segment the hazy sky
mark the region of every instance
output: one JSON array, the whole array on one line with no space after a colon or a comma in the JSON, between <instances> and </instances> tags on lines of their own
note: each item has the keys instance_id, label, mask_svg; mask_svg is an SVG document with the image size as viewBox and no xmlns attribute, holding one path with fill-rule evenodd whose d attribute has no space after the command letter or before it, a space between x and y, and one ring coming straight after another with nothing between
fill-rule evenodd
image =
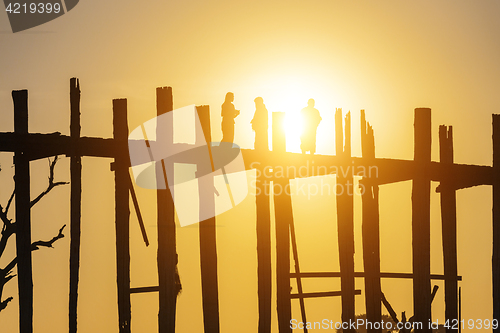
<instances>
[{"instance_id":1,"label":"hazy sky","mask_svg":"<svg viewBox=\"0 0 500 333\"><path fill-rule=\"evenodd\" d=\"M128 98L130 130L155 116L155 87L173 86L175 106L210 104L214 140L220 139L220 107L228 90L235 93L235 106L242 111L237 119L235 142L248 149L253 145L253 134L249 123L253 116L255 96L262 96L269 111L297 112L313 97L323 119L318 131L318 153L334 154L333 115L336 107L352 113L353 154L359 156L359 109L366 109L367 118L374 126L377 157L413 158L413 108L430 107L433 111L433 160L438 160L438 124L454 125L455 162L492 165L491 114L500 111L500 2L496 1L218 1L104 1L82 0L71 12L47 24L17 34L11 32L6 13L0 13L0 131L13 131L12 89L29 89L30 132L69 132L69 77L80 77L82 92L82 135L112 137L112 98ZM109 170L109 160L84 158L83 221L79 322L80 332L117 332L114 248L113 174ZM257 327L257 307L254 199L250 195L241 205L217 218L221 327L221 332L255 332ZM457 195L458 211L459 274L463 276L463 319L491 319L491 187L461 190ZM35 328L37 332L67 332L69 236L57 242L54 249L44 249L34 254ZM338 266L334 196L293 197L303 271L337 270ZM411 182L381 187L382 271L411 272ZM184 290L179 299L178 332L200 332L202 326L197 227L178 228L179 268ZM33 239L50 238L69 220L69 186L57 189L33 210ZM131 222L132 262L132 287L156 284L156 243L145 249L134 217ZM157 315L156 295L132 295L133 307L132 329L137 332L155 332ZM397 312L412 313L411 282L383 281L382 287ZM432 273L442 273L439 195L432 192ZM310 319L340 319L339 298L306 301ZM137 190L151 240L156 238L156 201L154 192ZM12 188L11 154L1 154L0 203L5 204ZM47 161L32 162L32 196L44 188L47 174ZM17 299L0 313L0 326L8 333L17 329ZM360 199L355 197L356 269L362 269ZM444 284L440 284L433 311L434 318L444 318ZM329 280L305 287L312 291L338 290L339 282ZM59 162L57 178L69 180L68 160ZM3 295L17 298L16 282L10 282ZM358 296L357 312L364 312L363 296ZM10 256L15 246L11 240ZM356 288L364 287L360 279ZM300 318L294 307L294 318Z\"/></svg>"}]
</instances>

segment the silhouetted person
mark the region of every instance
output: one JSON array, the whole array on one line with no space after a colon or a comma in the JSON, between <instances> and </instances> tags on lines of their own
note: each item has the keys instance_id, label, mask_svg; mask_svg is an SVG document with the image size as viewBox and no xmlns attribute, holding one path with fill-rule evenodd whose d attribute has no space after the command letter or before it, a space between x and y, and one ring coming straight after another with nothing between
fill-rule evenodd
<instances>
[{"instance_id":1,"label":"silhouetted person","mask_svg":"<svg viewBox=\"0 0 500 333\"><path fill-rule=\"evenodd\" d=\"M308 150L312 154L314 154L316 150L316 136L317 128L322 119L318 110L314 108L315 104L314 99L309 99L307 107L302 109L301 112L303 128L301 136L301 150L304 155Z\"/></svg>"},{"instance_id":2,"label":"silhouetted person","mask_svg":"<svg viewBox=\"0 0 500 333\"><path fill-rule=\"evenodd\" d=\"M254 99L256 109L254 116L251 122L252 128L255 132L255 139L254 148L260 150L268 150L268 111L263 101L262 97L258 97Z\"/></svg>"},{"instance_id":3,"label":"silhouetted person","mask_svg":"<svg viewBox=\"0 0 500 333\"><path fill-rule=\"evenodd\" d=\"M232 103L234 100L234 95L231 91L226 94L225 101L221 107L221 111L222 121L221 125L223 136L221 142L228 142L233 143L234 139L234 129L235 119L240 113L240 111L235 109L234 105Z\"/></svg>"}]
</instances>

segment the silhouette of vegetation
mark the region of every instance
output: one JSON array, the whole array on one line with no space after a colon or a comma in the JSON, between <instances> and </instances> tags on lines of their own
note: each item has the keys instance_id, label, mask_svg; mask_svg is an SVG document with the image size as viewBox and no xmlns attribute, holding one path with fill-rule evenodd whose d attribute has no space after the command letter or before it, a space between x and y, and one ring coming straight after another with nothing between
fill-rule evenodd
<instances>
[{"instance_id":1,"label":"silhouette of vegetation","mask_svg":"<svg viewBox=\"0 0 500 333\"><path fill-rule=\"evenodd\" d=\"M9 199L5 208L0 204L0 219L3 224L1 233L0 244L0 257L3 255L10 237L16 233L16 222L14 222L8 218L9 209L15 196L15 189ZM12 259L6 267L0 269L0 311L4 310L7 306L9 302L13 300L13 297L9 297L4 300L2 300L3 289L6 284L16 276L12 272L17 263L17 257ZM47 188L42 192L33 200L30 203L30 208L36 204L53 189L59 186L68 184L68 182L54 182L54 169L58 159L57 155L52 161L49 158L49 182ZM41 240L31 243L31 251L39 250L42 247L52 248L54 243L58 240L64 237L63 231L66 225L63 225L60 229L57 235L50 240L46 241Z\"/></svg>"}]
</instances>

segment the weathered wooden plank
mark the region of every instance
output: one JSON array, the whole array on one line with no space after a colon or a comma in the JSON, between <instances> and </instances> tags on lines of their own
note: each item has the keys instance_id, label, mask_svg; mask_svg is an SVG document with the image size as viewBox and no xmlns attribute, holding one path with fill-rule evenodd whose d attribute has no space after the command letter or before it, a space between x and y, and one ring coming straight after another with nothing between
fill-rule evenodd
<instances>
[{"instance_id":1,"label":"weathered wooden plank","mask_svg":"<svg viewBox=\"0 0 500 333\"><path fill-rule=\"evenodd\" d=\"M130 292L131 294L138 293L158 292L159 292L159 286L150 286L148 287L138 287L130 288Z\"/></svg>"},{"instance_id":2,"label":"weathered wooden plank","mask_svg":"<svg viewBox=\"0 0 500 333\"><path fill-rule=\"evenodd\" d=\"M413 272L414 276L413 283L413 290L414 316L415 322L427 323L431 318L431 301L430 297L431 293L430 272L430 187L429 164L431 160L431 110L427 108L416 108L415 113L414 134L415 146L414 159L420 170L416 173L413 181L412 198L412 238ZM425 324L422 331L426 333L431 331Z\"/></svg>"},{"instance_id":3,"label":"weathered wooden plank","mask_svg":"<svg viewBox=\"0 0 500 333\"><path fill-rule=\"evenodd\" d=\"M120 333L130 333L131 325L130 274L130 252L129 221L130 217L129 196L129 173L127 160L129 159L127 146L125 145L118 148L115 154L115 208L116 230L116 244L117 278L118 316ZM127 99L115 99L113 102L113 132L114 138L122 140L128 138L127 105Z\"/></svg>"},{"instance_id":4,"label":"weathered wooden plank","mask_svg":"<svg viewBox=\"0 0 500 333\"><path fill-rule=\"evenodd\" d=\"M175 213L173 198L173 194L169 188L166 176L167 172L173 175L173 162L165 163L163 159L161 163L157 163L156 175L157 179L163 179L167 185L167 189L157 189L157 196L158 228L158 254L157 258L158 266L159 288L159 312L158 316L160 333L175 333L175 328L176 306L177 295L180 290L180 282L178 281L177 268L176 236ZM171 87L164 87L162 88L157 88L157 116L173 111L173 96ZM173 143L173 128L157 128L156 135L158 141L168 145ZM170 125L165 122L164 125Z\"/></svg>"},{"instance_id":5,"label":"weathered wooden plank","mask_svg":"<svg viewBox=\"0 0 500 333\"><path fill-rule=\"evenodd\" d=\"M494 172L493 185L493 234L492 273L493 301L493 319L500 320L500 115L493 115L493 168ZM498 328L493 331L496 333L500 332L500 328Z\"/></svg>"},{"instance_id":6,"label":"weathered wooden plank","mask_svg":"<svg viewBox=\"0 0 500 333\"><path fill-rule=\"evenodd\" d=\"M290 243L289 224L293 217L291 196L287 194L287 189L289 182L288 178L281 177L273 179L273 189L275 212L276 238L276 268L278 325L280 333L291 332L290 322L291 318L290 277ZM284 128L285 113L281 112L273 112L272 117L272 145L274 154L283 154L286 150L286 140Z\"/></svg>"},{"instance_id":7,"label":"weathered wooden plank","mask_svg":"<svg viewBox=\"0 0 500 333\"><path fill-rule=\"evenodd\" d=\"M29 147L24 147L20 145L15 151L14 157L15 171L15 186L16 236L17 270L19 301L19 307L20 333L33 333L33 291L32 268L31 245L31 227L30 204L30 172L29 159L26 158L26 152ZM14 107L14 125L15 133L19 135L26 135L28 132L28 90L12 91Z\"/></svg>"},{"instance_id":8,"label":"weathered wooden plank","mask_svg":"<svg viewBox=\"0 0 500 333\"><path fill-rule=\"evenodd\" d=\"M346 175L342 172L337 175L336 194L339 258L341 277L342 305L342 322L348 322L355 321L355 302L354 253L354 223L353 216L354 212L353 203L353 177L350 175ZM335 128L337 140L337 155L347 158L351 156L350 141L350 112L345 116L345 140L343 149L340 135L337 133L342 133L342 111L337 108ZM353 332L352 328L344 331L348 333ZM351 192L349 195L349 187Z\"/></svg>"},{"instance_id":9,"label":"weathered wooden plank","mask_svg":"<svg viewBox=\"0 0 500 333\"><path fill-rule=\"evenodd\" d=\"M258 310L259 314L258 333L271 333L271 323L272 281L271 250L271 229L270 200L269 196L270 190L270 177L264 176L264 164L256 170L257 177L255 182L256 222L257 250L257 254L258 294ZM268 140L268 118L267 109L264 118L257 113L263 110L257 110L252 125L255 131L255 144L254 148L258 153L259 158L262 158L263 154L269 153Z\"/></svg>"},{"instance_id":10,"label":"weathered wooden plank","mask_svg":"<svg viewBox=\"0 0 500 333\"><path fill-rule=\"evenodd\" d=\"M379 200L379 189L377 185L373 185L368 181L361 181L362 211L362 226L363 248L363 257L364 269L366 273L365 280L365 300L367 321L374 323L381 322L382 309L381 304L380 260ZM361 110L361 140L363 157L369 160L375 160L375 149L373 129L366 122L364 110ZM376 332L377 333L381 332L381 328L368 327L368 333Z\"/></svg>"},{"instance_id":11,"label":"weathered wooden plank","mask_svg":"<svg viewBox=\"0 0 500 333\"><path fill-rule=\"evenodd\" d=\"M309 157L299 153L292 153L288 152L279 156L272 153L266 154L259 154L253 150L247 149L242 149L245 165L249 169L273 165L283 170L290 179L307 177L313 174L318 176L327 175L334 175L341 172L351 175L369 178L373 185L381 185L412 180L419 171L417 164L413 161L409 160L379 158L368 160L364 158L324 155L314 155L314 165ZM438 162L430 162L428 169L429 176L432 181L440 181L444 178L454 179L453 183L455 190L476 186L493 184L493 168L489 166L460 164L442 165Z\"/></svg>"},{"instance_id":12,"label":"weathered wooden plank","mask_svg":"<svg viewBox=\"0 0 500 333\"><path fill-rule=\"evenodd\" d=\"M255 168L259 166L274 165L289 171L289 179L311 176L314 166L314 174L319 176L323 175L334 174L343 167L344 172L360 176L371 174L374 184L379 185L394 183L413 179L415 174L420 172L414 161L409 160L378 158L373 161L368 162L362 158L353 157L345 158L340 156L322 155L314 155L314 165L312 165L310 157L297 153L288 152L277 156L271 152L261 154L251 149L241 149L247 169ZM57 133L44 134L34 133L26 134L6 133L0 133L0 151L14 152L17 147L34 147L28 155L29 160L34 160L62 154L71 154L71 137ZM441 181L443 177L454 179L453 185L456 190L481 185L493 185L493 168L488 166L460 164L442 165L438 162L431 162L429 166L429 175L432 181ZM79 141L80 156L85 156L111 158L115 156L116 147L122 144L111 138L107 139L90 137L81 137ZM178 163L191 163L189 159L184 160L178 159ZM150 141L151 147L155 145L155 141ZM134 140L128 144L134 144Z\"/></svg>"},{"instance_id":13,"label":"weathered wooden plank","mask_svg":"<svg viewBox=\"0 0 500 333\"><path fill-rule=\"evenodd\" d=\"M263 168L260 168L257 172L259 176L256 180L256 221L257 243L258 279L258 296L259 318L258 333L271 333L271 312L272 290L271 244L271 221L270 216L269 179L263 175Z\"/></svg>"},{"instance_id":14,"label":"weathered wooden plank","mask_svg":"<svg viewBox=\"0 0 500 333\"><path fill-rule=\"evenodd\" d=\"M291 294L291 298L294 299L299 299L310 298L331 297L342 296L342 291L335 291L333 292L319 292L313 293ZM355 290L354 293L356 295L361 295L361 290ZM305 322L304 318L302 322Z\"/></svg>"},{"instance_id":15,"label":"weathered wooden plank","mask_svg":"<svg viewBox=\"0 0 500 333\"><path fill-rule=\"evenodd\" d=\"M290 276L292 278L296 278L298 275L302 278L336 278L341 277L341 272L302 272L299 274L295 273L291 273ZM380 275L381 278L385 278L408 279L413 279L415 274L409 273L401 273L381 272ZM445 276L438 274L431 274L430 277L433 280L445 280ZM367 275L363 272L355 272L354 275L357 278L363 278ZM458 281L462 281L462 277L457 275L456 280Z\"/></svg>"},{"instance_id":16,"label":"weathered wooden plank","mask_svg":"<svg viewBox=\"0 0 500 333\"><path fill-rule=\"evenodd\" d=\"M78 293L80 258L81 215L82 166L78 146L81 131L80 120L80 90L79 81L75 78L70 79L70 107L71 111L70 126L70 131L73 151L71 155L70 169L71 179L70 184L71 188L70 199L71 218L70 225L70 280L69 303L69 333L77 333L77 315Z\"/></svg>"},{"instance_id":17,"label":"weathered wooden plank","mask_svg":"<svg viewBox=\"0 0 500 333\"><path fill-rule=\"evenodd\" d=\"M302 281L300 275L301 270L300 269L298 253L298 249L295 228L293 219L289 221L292 250L294 259L295 267L295 272L299 274L296 276L296 280L299 298L300 307L301 315L301 322L307 322L306 316L304 299L300 296L304 295L303 290ZM303 332L307 333L308 331L307 327L305 327Z\"/></svg>"},{"instance_id":18,"label":"weathered wooden plank","mask_svg":"<svg viewBox=\"0 0 500 333\"><path fill-rule=\"evenodd\" d=\"M211 217L200 222L199 227L200 251L201 278L202 286L202 300L204 327L206 333L218 333L220 330L218 280L217 248L216 239L216 229L214 187L214 179L211 177L203 177L198 179L200 219L203 217L202 208L205 214L209 213ZM203 139L207 142L211 142L210 110L208 105L196 107L202 128L203 133L196 133L197 141L201 143ZM201 165L198 169L200 171ZM211 156L211 150L209 152Z\"/></svg>"},{"instance_id":19,"label":"weathered wooden plank","mask_svg":"<svg viewBox=\"0 0 500 333\"><path fill-rule=\"evenodd\" d=\"M457 262L457 234L456 191L450 186L453 180L444 179L440 184L441 213L442 219L442 235L443 257L445 281L445 318L451 322L458 319L458 285L456 277L458 275ZM439 131L440 155L440 162L446 164L453 164L453 136L452 127L440 126ZM446 332L452 332L452 328L446 328Z\"/></svg>"}]
</instances>

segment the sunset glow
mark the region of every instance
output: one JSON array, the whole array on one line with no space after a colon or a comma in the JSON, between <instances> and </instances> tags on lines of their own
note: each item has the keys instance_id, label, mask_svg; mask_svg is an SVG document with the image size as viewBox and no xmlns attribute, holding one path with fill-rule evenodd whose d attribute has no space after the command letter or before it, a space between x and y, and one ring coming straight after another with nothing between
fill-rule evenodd
<instances>
[{"instance_id":1,"label":"sunset glow","mask_svg":"<svg viewBox=\"0 0 500 333\"><path fill-rule=\"evenodd\" d=\"M128 0L88 1L64 0L64 13L30 29L14 33L2 3L0 14L0 141L10 149L0 152L0 209L12 202L8 218L16 222L15 172L14 155L45 157L26 162L29 187L24 192L28 202L46 189L51 165L46 161L49 153L60 154L54 180L70 183L56 188L29 210L31 241L50 240L64 224L68 226L52 248L32 252L34 333L67 333L70 281L78 281L78 333L119 333L118 289L117 280L117 224L123 229L130 246L130 288L147 288L151 292L130 294L132 314L132 332L159 332L159 236L175 235L175 254L171 258L183 288L176 300L176 333L206 332L203 302L202 267L216 267L209 292L218 292L217 305L220 333L269 333L259 328L259 289L272 290L270 333L278 333L277 296L277 221L294 222L301 272L340 272L339 210L348 207L354 236L354 272L364 272L366 262L363 238L366 232L362 196L355 194L350 202L338 200L336 175L284 179L296 186L290 198L293 213L280 221L273 196L260 200L251 184L255 170L242 163L249 189L214 214L207 205L216 222L206 229L200 222L183 226L173 216L167 233L157 211L166 207L154 186L141 188L132 176L135 199L129 182L120 188L128 209L116 209L116 170L128 181L124 160L122 169L113 154L127 154L116 142L114 99L121 99L123 127L120 134L139 128L145 141L138 146L147 158L156 159L146 148L156 138L157 126L147 127L147 141L140 126L158 117L158 105L181 109L190 105L193 112L186 119L176 118L177 123L195 123L195 106L206 106L203 120L213 142L221 142L224 135L240 148L242 158L271 161L318 164L340 159L350 167L362 159L360 110L365 110L366 120L372 126L376 165L395 162L397 173L380 168L380 185L370 198L377 201L380 248L380 272L412 275L413 269L415 214L429 214L430 272L444 277L442 188L456 192L456 240L462 319L493 319L492 228L494 199L490 179L493 167L492 114L500 113L500 0L347 1L343 0L294 1L180 0L141 2ZM255 98L261 97L268 114L268 124L260 126L261 133L268 130L268 147L272 147L272 112L284 112L287 152L300 153L304 125L300 112L312 98L322 119L317 128L315 157L257 152L255 146L256 131L251 122L256 114ZM175 192L189 221L200 221L199 199L193 193L199 190L199 176L218 171L217 184L204 184L210 195L226 204L232 197L231 174L221 167L203 171L202 165L184 156L178 174L189 175L189 189ZM60 137L66 141L28 153L24 139L18 146L15 138L13 91L29 90L27 132L55 140ZM455 173L437 169L444 149L440 144L440 125L452 126L454 164L468 164L459 170L484 170L454 187L439 187L443 175L454 181ZM413 280L382 278L380 287L398 315L414 316ZM13 298L0 313L0 332L19 332L18 272L14 269L0 299ZM342 320L341 296L307 298L305 304L308 321ZM429 108L430 147L429 160L415 167L415 108ZM350 111L352 160L336 158L335 111L342 108L342 120ZM81 233L72 232L72 164L81 167ZM303 293L336 292L342 288L339 277L303 278ZM431 318L443 323L446 315L444 278L430 281L439 287L432 305ZM182 151L191 151L189 144L205 144L188 125L172 125ZM71 126L70 78L78 78L81 100L80 124ZM427 187L420 190L430 196L428 210L413 208L414 187L420 171ZM355 315L366 314L364 277L355 277ZM0 258L0 272L18 255L14 232ZM70 280L70 253L79 254L79 276ZM232 115L221 116L228 91L234 94ZM264 289L258 279L263 266L273 274ZM296 296L291 301L293 318L300 321L302 313ZM200 241L200 234L211 229L209 250ZM116 223L116 210L131 219L129 225ZM157 99L157 88L171 92L172 99ZM78 128L78 136L97 138L80 143L70 135ZM80 250L75 252L71 238L81 234ZM201 265L203 254L216 256L208 265ZM291 294L299 294L296 278L291 278ZM257 234L263 224L270 231L264 238ZM274 173L269 172L268 183L277 184ZM259 267L261 258L269 258L270 264ZM262 239L271 239L267 247L260 247ZM255 208L269 198L269 207ZM267 221L256 221L265 212ZM293 258L289 272L295 273ZM270 252L258 255L257 248ZM98 147L89 154L91 143ZM144 233L150 240L145 246Z\"/></svg>"}]
</instances>

